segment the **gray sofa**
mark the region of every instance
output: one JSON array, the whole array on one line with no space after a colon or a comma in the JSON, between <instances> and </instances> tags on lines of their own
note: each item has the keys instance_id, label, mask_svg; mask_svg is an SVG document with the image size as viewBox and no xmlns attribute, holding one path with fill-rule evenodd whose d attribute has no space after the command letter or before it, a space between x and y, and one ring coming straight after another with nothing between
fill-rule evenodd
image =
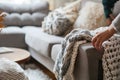
<instances>
[{"instance_id":1,"label":"gray sofa","mask_svg":"<svg viewBox=\"0 0 120 80\"><path fill-rule=\"evenodd\" d=\"M0 3L0 10L5 12L7 16L6 15L4 23L6 27L3 29L0 35L1 39L0 40L0 46L10 46L22 48L27 48L27 44L25 42L25 33L22 29L22 27L32 26L39 27L41 26L41 23L46 15L48 14L49 10L49 4L45 1L41 2L38 0L35 1L31 0L27 0L32 2L26 3L21 4L13 2L12 3L7 0L1 0Z\"/></svg>"},{"instance_id":2,"label":"gray sofa","mask_svg":"<svg viewBox=\"0 0 120 80\"><path fill-rule=\"evenodd\" d=\"M0 3L0 10L6 11L7 15L5 19L5 25L8 27L5 27L2 31L0 35L0 46L16 47L21 48L28 49L30 52L32 57L40 63L42 64L52 72L56 58L57 55L61 47L61 41L65 38L58 36L50 35L43 32L41 27L41 23L44 17L48 14L49 10L49 5L46 1L40 2L37 0L36 0L30 4L25 3L23 7L21 4L7 3ZM88 44L84 44L79 47L79 51L76 62L74 72L75 80L102 80L102 75L100 71L102 71L101 65L99 65L99 64L101 60L101 55L96 53L100 53L95 50L91 44L92 43L86 43ZM39 2L36 2L37 1Z\"/></svg>"}]
</instances>

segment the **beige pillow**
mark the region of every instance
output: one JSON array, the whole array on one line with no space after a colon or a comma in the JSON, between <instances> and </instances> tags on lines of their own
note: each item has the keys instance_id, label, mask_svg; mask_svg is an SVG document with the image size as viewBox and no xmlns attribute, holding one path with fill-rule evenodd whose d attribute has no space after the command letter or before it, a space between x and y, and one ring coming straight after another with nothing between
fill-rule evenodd
<instances>
[{"instance_id":1,"label":"beige pillow","mask_svg":"<svg viewBox=\"0 0 120 80\"><path fill-rule=\"evenodd\" d=\"M91 30L95 29L99 27L104 26L106 25L105 20L104 12L102 3L99 3L91 1L87 1L84 6L84 8L83 6L79 13L79 16L76 21L74 25L74 28L79 28Z\"/></svg>"}]
</instances>

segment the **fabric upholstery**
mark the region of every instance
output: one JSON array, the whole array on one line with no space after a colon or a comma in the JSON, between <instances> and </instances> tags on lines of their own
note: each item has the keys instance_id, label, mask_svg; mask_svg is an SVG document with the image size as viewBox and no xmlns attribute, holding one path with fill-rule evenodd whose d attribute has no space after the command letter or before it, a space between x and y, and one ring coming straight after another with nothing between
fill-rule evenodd
<instances>
[{"instance_id":1,"label":"fabric upholstery","mask_svg":"<svg viewBox=\"0 0 120 80\"><path fill-rule=\"evenodd\" d=\"M61 48L61 44L57 44L53 45L51 52L51 57L53 61L56 61L57 55L59 52Z\"/></svg>"},{"instance_id":2,"label":"fabric upholstery","mask_svg":"<svg viewBox=\"0 0 120 80\"><path fill-rule=\"evenodd\" d=\"M6 13L8 15L5 17L5 21L4 24L6 24L8 26L19 26L20 27L29 25L38 26L40 27L41 25L42 20L43 22L43 18L48 14L42 13L37 12L35 13L30 14L32 13L24 13L20 14L18 13L14 13L10 14Z\"/></svg>"},{"instance_id":3,"label":"fabric upholstery","mask_svg":"<svg viewBox=\"0 0 120 80\"><path fill-rule=\"evenodd\" d=\"M9 3L9 1L7 2L0 2L0 10L4 11L5 12L7 16L5 18L5 24L8 26L19 26L21 27L27 25L39 26L40 28L41 24L41 23L43 19L47 14L49 10L49 5L47 1L41 1L43 2L36 0L35 1L30 3L26 3L20 4L16 3L12 2L14 3Z\"/></svg>"},{"instance_id":4,"label":"fabric upholstery","mask_svg":"<svg viewBox=\"0 0 120 80\"><path fill-rule=\"evenodd\" d=\"M3 47L1 46L12 47L16 47L23 48L27 48L27 46L25 42L25 35L24 31L20 28L16 26L12 26L4 28L3 28L0 34L0 46Z\"/></svg>"},{"instance_id":5,"label":"fabric upholstery","mask_svg":"<svg viewBox=\"0 0 120 80\"><path fill-rule=\"evenodd\" d=\"M29 50L31 54L31 56L41 64L43 65L52 72L53 70L54 65L54 61L49 57L43 56L45 55L40 54L40 52L39 52L34 49L30 47L29 46Z\"/></svg>"},{"instance_id":6,"label":"fabric upholstery","mask_svg":"<svg viewBox=\"0 0 120 80\"><path fill-rule=\"evenodd\" d=\"M80 46L79 51L81 53L79 53L81 57L79 57L79 59L83 57L81 56L86 57L88 57L86 59L84 58L82 59L85 60L85 62L83 61L83 63L81 63L85 65L80 65L76 64L77 65L80 67L81 66L84 66L82 67L81 68L81 70L84 71L86 66L88 67L88 72L86 72L90 75L88 76L89 80L102 80L97 78L102 77L101 76L100 74L99 77L98 77L99 71L100 73L99 68L99 59L100 61L102 57L102 53L97 51L92 45L91 43L86 43L88 44L84 44ZM75 72L79 70L79 68L74 68L76 69ZM83 78L84 77L85 78L85 76L79 76L79 75L78 73L79 78L82 77ZM86 80L86 79L82 79L85 80ZM85 72L84 74L86 74Z\"/></svg>"},{"instance_id":7,"label":"fabric upholstery","mask_svg":"<svg viewBox=\"0 0 120 80\"><path fill-rule=\"evenodd\" d=\"M48 34L43 32L41 28L34 27L30 26L31 27L26 26L28 27L23 27L23 29L26 33L25 41L29 47L30 46L32 48L45 56L49 56L50 58L51 49L54 44L61 43L61 41L64 39L61 37L50 35Z\"/></svg>"}]
</instances>

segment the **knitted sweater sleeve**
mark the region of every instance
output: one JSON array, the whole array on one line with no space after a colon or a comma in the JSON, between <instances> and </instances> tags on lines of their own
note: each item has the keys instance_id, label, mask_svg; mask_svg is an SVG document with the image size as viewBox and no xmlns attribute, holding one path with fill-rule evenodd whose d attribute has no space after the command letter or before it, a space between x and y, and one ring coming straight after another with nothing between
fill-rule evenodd
<instances>
[{"instance_id":1,"label":"knitted sweater sleeve","mask_svg":"<svg viewBox=\"0 0 120 80\"><path fill-rule=\"evenodd\" d=\"M112 8L113 10L114 4L119 0L102 0L102 2L104 9L105 17L107 18L111 17L109 16L112 12Z\"/></svg>"},{"instance_id":2,"label":"knitted sweater sleeve","mask_svg":"<svg viewBox=\"0 0 120 80\"><path fill-rule=\"evenodd\" d=\"M119 33L120 33L120 12L117 17L112 21L112 25L113 25L115 30Z\"/></svg>"}]
</instances>

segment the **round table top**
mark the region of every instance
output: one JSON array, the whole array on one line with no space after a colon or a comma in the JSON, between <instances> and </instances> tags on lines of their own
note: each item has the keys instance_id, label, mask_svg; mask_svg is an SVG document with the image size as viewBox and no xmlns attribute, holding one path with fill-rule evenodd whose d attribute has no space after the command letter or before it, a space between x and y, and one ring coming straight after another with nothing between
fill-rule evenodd
<instances>
[{"instance_id":1,"label":"round table top","mask_svg":"<svg viewBox=\"0 0 120 80\"><path fill-rule=\"evenodd\" d=\"M0 58L6 58L13 61L20 63L24 62L30 58L30 53L26 50L18 48L14 48L8 47L10 49L14 51L12 52L2 53L0 54Z\"/></svg>"}]
</instances>

